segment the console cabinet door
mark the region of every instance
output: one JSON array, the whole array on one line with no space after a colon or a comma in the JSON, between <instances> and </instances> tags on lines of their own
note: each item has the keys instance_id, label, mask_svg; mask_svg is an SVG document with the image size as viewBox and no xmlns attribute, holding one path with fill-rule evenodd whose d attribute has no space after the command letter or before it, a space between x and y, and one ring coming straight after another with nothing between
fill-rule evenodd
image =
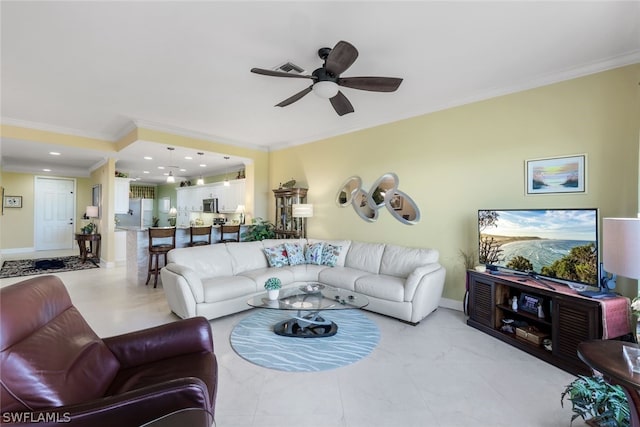
<instances>
[{"instance_id":1,"label":"console cabinet door","mask_svg":"<svg viewBox=\"0 0 640 427\"><path fill-rule=\"evenodd\" d=\"M493 283L480 281L474 278L470 278L469 297L469 314L471 318L477 322L492 328L494 327L493 320L493 314L495 310Z\"/></svg>"},{"instance_id":2,"label":"console cabinet door","mask_svg":"<svg viewBox=\"0 0 640 427\"><path fill-rule=\"evenodd\" d=\"M599 326L600 310L599 303L594 301L581 301L575 297L571 299L559 296L553 299L554 306L552 324L553 324L552 343L554 356L574 364L583 365L577 355L577 344L583 341L602 338L602 331Z\"/></svg>"}]
</instances>

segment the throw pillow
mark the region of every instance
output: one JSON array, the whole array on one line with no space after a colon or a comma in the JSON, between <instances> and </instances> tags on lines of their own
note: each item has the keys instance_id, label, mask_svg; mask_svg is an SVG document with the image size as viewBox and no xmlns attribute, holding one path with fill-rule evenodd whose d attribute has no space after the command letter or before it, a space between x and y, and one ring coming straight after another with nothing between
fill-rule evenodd
<instances>
[{"instance_id":1,"label":"throw pillow","mask_svg":"<svg viewBox=\"0 0 640 427\"><path fill-rule=\"evenodd\" d=\"M305 262L308 264L312 264L321 265L323 248L324 244L323 242L314 243L306 246L305 257Z\"/></svg>"},{"instance_id":2,"label":"throw pillow","mask_svg":"<svg viewBox=\"0 0 640 427\"><path fill-rule=\"evenodd\" d=\"M288 259L290 265L296 265L305 264L305 260L304 253L302 246L298 244L286 243L284 245L287 253Z\"/></svg>"},{"instance_id":3,"label":"throw pillow","mask_svg":"<svg viewBox=\"0 0 640 427\"><path fill-rule=\"evenodd\" d=\"M270 267L282 267L289 264L287 252L283 244L277 246L265 248L263 250L267 258Z\"/></svg>"},{"instance_id":4,"label":"throw pillow","mask_svg":"<svg viewBox=\"0 0 640 427\"><path fill-rule=\"evenodd\" d=\"M321 264L326 265L331 267L335 267L341 250L341 246L336 246L329 244L325 244L322 251L322 255Z\"/></svg>"}]
</instances>

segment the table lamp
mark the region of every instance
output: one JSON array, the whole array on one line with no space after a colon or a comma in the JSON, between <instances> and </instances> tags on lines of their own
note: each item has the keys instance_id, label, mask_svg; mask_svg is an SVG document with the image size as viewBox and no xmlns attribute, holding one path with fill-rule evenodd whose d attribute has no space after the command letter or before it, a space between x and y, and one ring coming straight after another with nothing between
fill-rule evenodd
<instances>
[{"instance_id":1,"label":"table lamp","mask_svg":"<svg viewBox=\"0 0 640 427\"><path fill-rule=\"evenodd\" d=\"M85 216L91 220L90 222L90 226L91 227L87 228L88 233L85 234L97 233L97 227L94 222L93 220L99 216L99 208L96 206L87 206L85 212Z\"/></svg>"},{"instance_id":2,"label":"table lamp","mask_svg":"<svg viewBox=\"0 0 640 427\"><path fill-rule=\"evenodd\" d=\"M302 236L300 237L306 238L306 218L313 216L313 204L292 204L292 216L295 218L303 218L302 223Z\"/></svg>"},{"instance_id":3,"label":"table lamp","mask_svg":"<svg viewBox=\"0 0 640 427\"><path fill-rule=\"evenodd\" d=\"M245 214L244 216L245 210L245 206L243 205L237 205L237 208L235 212L240 214L239 217L239 223L241 224L245 224Z\"/></svg>"},{"instance_id":4,"label":"table lamp","mask_svg":"<svg viewBox=\"0 0 640 427\"><path fill-rule=\"evenodd\" d=\"M175 226L176 224L177 210L175 207L171 207L169 210L168 215L168 219L170 226Z\"/></svg>"},{"instance_id":5,"label":"table lamp","mask_svg":"<svg viewBox=\"0 0 640 427\"><path fill-rule=\"evenodd\" d=\"M613 274L634 279L640 279L640 218L603 218L603 266L606 271Z\"/></svg>"}]
</instances>

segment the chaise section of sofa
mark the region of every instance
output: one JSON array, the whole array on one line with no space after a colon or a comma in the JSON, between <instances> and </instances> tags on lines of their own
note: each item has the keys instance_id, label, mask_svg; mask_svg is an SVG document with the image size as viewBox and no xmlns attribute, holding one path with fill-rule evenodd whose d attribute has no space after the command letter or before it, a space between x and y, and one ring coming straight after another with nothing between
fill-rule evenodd
<instances>
[{"instance_id":1,"label":"chaise section of sofa","mask_svg":"<svg viewBox=\"0 0 640 427\"><path fill-rule=\"evenodd\" d=\"M282 281L283 287L299 286L309 283L316 282L357 292L367 296L370 302L365 309L416 324L437 308L443 290L446 271L438 262L439 254L437 250L426 248L411 248L381 243L368 243L345 240L291 239L219 244L171 250L168 255L169 264L161 270L162 283L171 310L181 318L201 316L211 319L239 312L251 308L246 302L249 297L263 291L263 284L269 277L277 277ZM309 245L322 243L341 248L333 266L311 263L270 267L264 248L283 247L284 243L305 248Z\"/></svg>"}]
</instances>

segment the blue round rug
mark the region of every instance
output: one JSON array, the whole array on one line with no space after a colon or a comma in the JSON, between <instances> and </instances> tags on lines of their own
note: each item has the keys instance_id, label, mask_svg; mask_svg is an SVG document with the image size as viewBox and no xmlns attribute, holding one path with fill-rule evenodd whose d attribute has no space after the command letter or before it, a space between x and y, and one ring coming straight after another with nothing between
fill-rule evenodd
<instances>
[{"instance_id":1,"label":"blue round rug","mask_svg":"<svg viewBox=\"0 0 640 427\"><path fill-rule=\"evenodd\" d=\"M322 318L335 322L338 326L338 331L334 336L319 338L299 338L276 335L273 331L273 325L296 315L296 311L257 309L237 324L232 331L230 339L232 347L239 356L254 364L272 369L293 372L307 372L333 369L351 364L369 355L379 342L380 334L378 326L359 310L328 310L321 313Z\"/></svg>"}]
</instances>

